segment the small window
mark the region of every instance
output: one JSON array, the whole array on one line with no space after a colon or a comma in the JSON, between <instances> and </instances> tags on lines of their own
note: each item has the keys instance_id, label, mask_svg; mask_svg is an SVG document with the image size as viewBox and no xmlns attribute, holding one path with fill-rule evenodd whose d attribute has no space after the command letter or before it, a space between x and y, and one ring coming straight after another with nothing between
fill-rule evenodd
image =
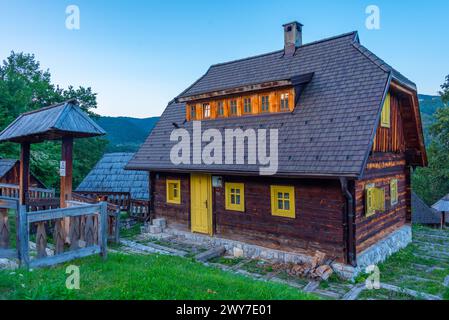
<instances>
[{"instance_id":1,"label":"small window","mask_svg":"<svg viewBox=\"0 0 449 320\"><path fill-rule=\"evenodd\" d=\"M293 186L271 186L271 201L272 215L275 216L285 217L294 219L296 217L295 210L295 190Z\"/></svg>"},{"instance_id":2,"label":"small window","mask_svg":"<svg viewBox=\"0 0 449 320\"><path fill-rule=\"evenodd\" d=\"M263 113L265 112L269 112L269 97L268 95L266 96L262 96L261 99L261 112Z\"/></svg>"},{"instance_id":3,"label":"small window","mask_svg":"<svg viewBox=\"0 0 449 320\"><path fill-rule=\"evenodd\" d=\"M244 98L244 112L245 114L249 114L253 112L252 111L251 98Z\"/></svg>"},{"instance_id":4,"label":"small window","mask_svg":"<svg viewBox=\"0 0 449 320\"><path fill-rule=\"evenodd\" d=\"M244 212L244 184L242 183L226 183L226 188L225 186L226 192L225 196L226 200L226 210L239 211Z\"/></svg>"},{"instance_id":5,"label":"small window","mask_svg":"<svg viewBox=\"0 0 449 320\"><path fill-rule=\"evenodd\" d=\"M398 202L398 180L396 179L392 179L390 182L390 188L391 206L392 206L396 205Z\"/></svg>"},{"instance_id":6,"label":"small window","mask_svg":"<svg viewBox=\"0 0 449 320\"><path fill-rule=\"evenodd\" d=\"M383 212L385 209L385 193L384 189L380 188L377 188L372 185L368 185L365 191L365 206L366 216L368 217L373 215L377 213L378 212Z\"/></svg>"},{"instance_id":7,"label":"small window","mask_svg":"<svg viewBox=\"0 0 449 320\"><path fill-rule=\"evenodd\" d=\"M180 180L167 180L166 184L167 194L167 203L177 204L181 204L181 199Z\"/></svg>"},{"instance_id":8,"label":"small window","mask_svg":"<svg viewBox=\"0 0 449 320\"><path fill-rule=\"evenodd\" d=\"M211 114L211 109L210 104L206 103L207 104L203 104L203 119L205 119L210 118Z\"/></svg>"},{"instance_id":9,"label":"small window","mask_svg":"<svg viewBox=\"0 0 449 320\"><path fill-rule=\"evenodd\" d=\"M196 118L196 105L191 105L190 108L190 118L193 120L197 119Z\"/></svg>"},{"instance_id":10,"label":"small window","mask_svg":"<svg viewBox=\"0 0 449 320\"><path fill-rule=\"evenodd\" d=\"M280 110L283 111L289 111L289 93L282 93L280 96Z\"/></svg>"},{"instance_id":11,"label":"small window","mask_svg":"<svg viewBox=\"0 0 449 320\"><path fill-rule=\"evenodd\" d=\"M382 109L381 118L381 127L388 128L390 128L391 108L391 99L390 94L387 94L387 96L385 100L384 105Z\"/></svg>"},{"instance_id":12,"label":"small window","mask_svg":"<svg viewBox=\"0 0 449 320\"><path fill-rule=\"evenodd\" d=\"M231 100L230 103L230 111L231 115L237 115L237 100Z\"/></svg>"},{"instance_id":13,"label":"small window","mask_svg":"<svg viewBox=\"0 0 449 320\"><path fill-rule=\"evenodd\" d=\"M224 115L224 105L223 101L219 101L218 103L217 101L217 113L218 117L223 117Z\"/></svg>"}]
</instances>

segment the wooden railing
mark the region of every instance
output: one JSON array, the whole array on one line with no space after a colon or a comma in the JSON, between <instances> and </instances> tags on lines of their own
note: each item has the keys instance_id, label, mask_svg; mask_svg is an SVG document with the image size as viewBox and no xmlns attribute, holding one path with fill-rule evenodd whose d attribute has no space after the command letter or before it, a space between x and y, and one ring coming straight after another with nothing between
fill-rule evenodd
<instances>
[{"instance_id":1,"label":"wooden railing","mask_svg":"<svg viewBox=\"0 0 449 320\"><path fill-rule=\"evenodd\" d=\"M146 220L149 214L149 201L141 200L133 200L133 198L130 202L130 211L129 209L130 216L138 219L144 221Z\"/></svg>"},{"instance_id":2,"label":"wooden railing","mask_svg":"<svg viewBox=\"0 0 449 320\"><path fill-rule=\"evenodd\" d=\"M107 255L107 204L104 202L97 204L91 204L67 203L71 207L59 209L38 211L26 213L24 209L19 209L19 259L22 265L30 268L49 266L92 255L99 254L105 259ZM33 259L30 258L29 249L29 234L34 224L36 230L36 246L37 256ZM53 256L47 253L49 237L47 235L48 229L45 227L50 224L54 225L54 231L52 239L53 243ZM65 236L63 220L70 219L70 229L67 236L70 241L70 246L69 251L65 249Z\"/></svg>"},{"instance_id":3,"label":"wooden railing","mask_svg":"<svg viewBox=\"0 0 449 320\"><path fill-rule=\"evenodd\" d=\"M55 192L53 189L49 189L37 188L31 187L28 192L28 198L33 199L41 199L54 198L55 196ZM0 184L0 196L4 197L15 198L19 199L19 187L18 185L10 184Z\"/></svg>"},{"instance_id":4,"label":"wooden railing","mask_svg":"<svg viewBox=\"0 0 449 320\"><path fill-rule=\"evenodd\" d=\"M108 203L113 204L119 206L121 210L127 211L129 210L130 202L130 194L128 193L122 192L124 193L118 192L75 192L73 193L82 196L86 198L94 199L98 202L99 201L107 201Z\"/></svg>"}]
</instances>

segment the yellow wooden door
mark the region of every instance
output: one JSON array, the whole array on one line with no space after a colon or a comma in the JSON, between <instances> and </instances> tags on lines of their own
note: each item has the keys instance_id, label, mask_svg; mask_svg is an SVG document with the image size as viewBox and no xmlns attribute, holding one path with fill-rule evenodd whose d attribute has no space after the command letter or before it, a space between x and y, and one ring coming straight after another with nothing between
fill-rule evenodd
<instances>
[{"instance_id":1,"label":"yellow wooden door","mask_svg":"<svg viewBox=\"0 0 449 320\"><path fill-rule=\"evenodd\" d=\"M191 174L191 228L192 232L207 234L212 234L212 203L211 201L212 195L211 176L203 174Z\"/></svg>"}]
</instances>

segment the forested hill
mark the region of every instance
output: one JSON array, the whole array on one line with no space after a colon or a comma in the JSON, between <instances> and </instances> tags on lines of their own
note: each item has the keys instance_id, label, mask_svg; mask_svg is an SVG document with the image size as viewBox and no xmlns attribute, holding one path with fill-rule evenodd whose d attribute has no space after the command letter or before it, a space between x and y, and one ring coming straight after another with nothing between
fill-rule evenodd
<instances>
[{"instance_id":1,"label":"forested hill","mask_svg":"<svg viewBox=\"0 0 449 320\"><path fill-rule=\"evenodd\" d=\"M97 120L97 122L107 133L106 137L109 142L106 152L136 152L140 146L146 139L153 128L159 119L159 117L156 117L140 119L127 117L102 117Z\"/></svg>"},{"instance_id":2,"label":"forested hill","mask_svg":"<svg viewBox=\"0 0 449 320\"><path fill-rule=\"evenodd\" d=\"M426 145L429 145L430 141L429 130L430 125L435 121L434 115L435 111L443 106L443 104L440 96L419 95L419 100L421 113Z\"/></svg>"}]
</instances>

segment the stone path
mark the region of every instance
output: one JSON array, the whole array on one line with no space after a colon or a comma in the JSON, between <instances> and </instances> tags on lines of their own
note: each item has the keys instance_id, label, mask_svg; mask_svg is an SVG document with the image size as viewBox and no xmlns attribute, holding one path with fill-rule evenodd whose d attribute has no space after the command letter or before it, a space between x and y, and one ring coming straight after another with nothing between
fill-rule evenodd
<instances>
[{"instance_id":1,"label":"stone path","mask_svg":"<svg viewBox=\"0 0 449 320\"><path fill-rule=\"evenodd\" d=\"M202 263L208 266L218 267L223 270L248 277L254 279L285 284L305 292L313 293L326 299L356 300L366 293L369 293L368 297L363 297L370 300L377 299L388 299L395 294L416 299L438 300L442 299L442 294L431 294L427 292L422 292L422 288L428 285L449 287L449 274L445 275L444 280L437 278L434 273L443 272L449 269L449 233L437 230L419 229L414 232L414 240L413 245L417 247L413 254L418 260L409 265L395 271L395 277L390 279L386 282L381 282L380 286L381 290L368 291L364 283L356 284L340 281L321 282L283 275L278 271L272 271L266 272L263 265L258 269L254 267L254 260L242 259L231 266L220 260L215 262L207 261ZM160 239L153 239L144 234L137 238L140 243L128 240L121 240L122 246L120 250L128 253L151 254L163 254L196 257L198 253L211 249L211 247L184 241L176 237ZM404 283L412 285L404 288ZM410 270L417 271L411 275ZM419 261L427 262L422 265Z\"/></svg>"}]
</instances>

